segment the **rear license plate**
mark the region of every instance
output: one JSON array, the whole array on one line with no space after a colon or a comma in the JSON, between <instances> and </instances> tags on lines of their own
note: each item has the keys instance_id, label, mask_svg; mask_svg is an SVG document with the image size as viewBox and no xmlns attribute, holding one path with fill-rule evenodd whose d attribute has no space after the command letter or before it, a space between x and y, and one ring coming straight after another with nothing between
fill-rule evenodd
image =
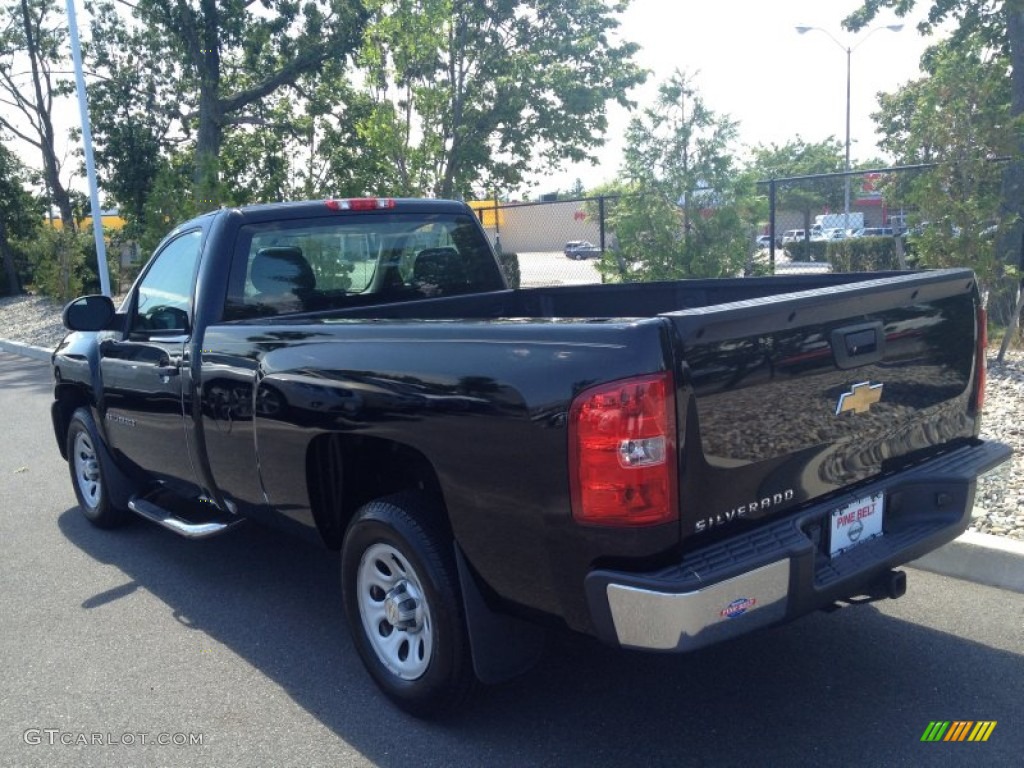
<instances>
[{"instance_id":1,"label":"rear license plate","mask_svg":"<svg viewBox=\"0 0 1024 768\"><path fill-rule=\"evenodd\" d=\"M850 549L872 538L882 535L884 508L884 494L876 493L859 499L842 507L833 510L831 514L830 557Z\"/></svg>"}]
</instances>

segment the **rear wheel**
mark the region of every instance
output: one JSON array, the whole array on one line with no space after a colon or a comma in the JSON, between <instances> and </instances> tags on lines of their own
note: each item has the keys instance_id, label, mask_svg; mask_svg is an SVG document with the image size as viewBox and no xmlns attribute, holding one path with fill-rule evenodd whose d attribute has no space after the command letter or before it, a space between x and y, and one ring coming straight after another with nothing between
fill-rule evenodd
<instances>
[{"instance_id":1,"label":"rear wheel","mask_svg":"<svg viewBox=\"0 0 1024 768\"><path fill-rule=\"evenodd\" d=\"M350 630L364 666L384 693L400 708L420 717L445 715L463 703L476 683L470 652L450 535L445 535L436 521L441 510L418 494L405 494L370 502L358 512L347 530L342 550L342 574L343 596Z\"/></svg>"},{"instance_id":2,"label":"rear wheel","mask_svg":"<svg viewBox=\"0 0 1024 768\"><path fill-rule=\"evenodd\" d=\"M79 408L74 413L69 424L67 436L67 452L69 468L76 497L83 513L90 522L101 528L113 528L126 524L129 519L128 511L115 507L111 501L101 451L101 440L89 410L85 408Z\"/></svg>"}]
</instances>

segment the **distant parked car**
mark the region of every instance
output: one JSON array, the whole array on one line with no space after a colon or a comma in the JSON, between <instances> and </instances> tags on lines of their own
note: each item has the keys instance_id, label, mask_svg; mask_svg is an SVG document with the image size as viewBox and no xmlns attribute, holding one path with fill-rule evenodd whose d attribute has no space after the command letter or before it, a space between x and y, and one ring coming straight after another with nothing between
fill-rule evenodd
<instances>
[{"instance_id":1,"label":"distant parked car","mask_svg":"<svg viewBox=\"0 0 1024 768\"><path fill-rule=\"evenodd\" d=\"M807 233L802 229L790 229L792 230L787 230L783 233L782 242L783 245L794 242L797 242L809 239Z\"/></svg>"},{"instance_id":2,"label":"distant parked car","mask_svg":"<svg viewBox=\"0 0 1024 768\"><path fill-rule=\"evenodd\" d=\"M593 257L597 258L602 255L602 251L600 247L593 244L588 241L568 241L564 247L564 255L568 258L575 260L579 260Z\"/></svg>"},{"instance_id":3,"label":"distant parked car","mask_svg":"<svg viewBox=\"0 0 1024 768\"><path fill-rule=\"evenodd\" d=\"M870 227L858 230L853 236L856 237L891 237L895 235L893 228L889 227Z\"/></svg>"},{"instance_id":4,"label":"distant parked car","mask_svg":"<svg viewBox=\"0 0 1024 768\"><path fill-rule=\"evenodd\" d=\"M758 248L769 248L771 244L771 239L770 235L761 235L756 238L756 244Z\"/></svg>"}]
</instances>

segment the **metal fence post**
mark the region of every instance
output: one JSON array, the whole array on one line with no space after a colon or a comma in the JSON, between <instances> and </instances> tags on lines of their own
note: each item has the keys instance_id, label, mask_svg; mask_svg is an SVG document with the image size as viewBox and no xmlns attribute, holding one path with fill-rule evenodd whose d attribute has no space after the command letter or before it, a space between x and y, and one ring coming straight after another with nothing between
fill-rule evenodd
<instances>
[{"instance_id":1,"label":"metal fence post","mask_svg":"<svg viewBox=\"0 0 1024 768\"><path fill-rule=\"evenodd\" d=\"M494 205L495 227L496 231L495 240L495 249L500 255L503 251L500 238L501 235L500 230L499 203L498 197L496 189L494 190Z\"/></svg>"}]
</instances>

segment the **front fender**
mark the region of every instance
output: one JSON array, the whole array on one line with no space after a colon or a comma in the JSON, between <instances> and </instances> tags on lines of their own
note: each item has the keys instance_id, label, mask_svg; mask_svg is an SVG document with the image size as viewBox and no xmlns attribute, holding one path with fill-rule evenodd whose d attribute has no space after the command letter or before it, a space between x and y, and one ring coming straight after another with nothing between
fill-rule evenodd
<instances>
[{"instance_id":1,"label":"front fender","mask_svg":"<svg viewBox=\"0 0 1024 768\"><path fill-rule=\"evenodd\" d=\"M75 408L85 406L90 407L99 436L107 443L108 437L105 427L103 385L99 346L102 341L113 336L110 331L98 332L69 332L56 348L51 358L51 365L55 382L53 419L56 436L63 456L66 449L63 444L68 423Z\"/></svg>"}]
</instances>

